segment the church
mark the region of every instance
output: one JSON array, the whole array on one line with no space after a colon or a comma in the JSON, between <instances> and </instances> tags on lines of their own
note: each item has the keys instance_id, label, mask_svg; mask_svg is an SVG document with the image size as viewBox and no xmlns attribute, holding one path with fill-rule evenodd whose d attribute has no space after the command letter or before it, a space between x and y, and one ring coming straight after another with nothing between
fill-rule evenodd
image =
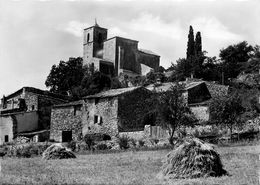
<instances>
[{"instance_id":1,"label":"church","mask_svg":"<svg viewBox=\"0 0 260 185\"><path fill-rule=\"evenodd\" d=\"M138 48L138 41L126 38L116 36L111 38L107 38L107 29L100 27L95 21L95 25L88 28L84 29L83 50L83 65L91 65L95 67L95 69L105 74L113 76L118 76L122 74L127 74L128 76L132 76L145 75L152 70L156 71L159 67L160 61L160 56L150 51L141 49Z\"/></svg>"}]
</instances>

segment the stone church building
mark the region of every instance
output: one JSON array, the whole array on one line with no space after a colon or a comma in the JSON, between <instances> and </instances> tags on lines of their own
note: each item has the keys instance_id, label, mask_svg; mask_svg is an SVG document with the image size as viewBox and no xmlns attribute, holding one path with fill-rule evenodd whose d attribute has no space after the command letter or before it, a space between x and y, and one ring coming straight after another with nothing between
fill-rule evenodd
<instances>
[{"instance_id":1,"label":"stone church building","mask_svg":"<svg viewBox=\"0 0 260 185\"><path fill-rule=\"evenodd\" d=\"M107 38L107 29L100 27L96 22L95 25L88 28L84 29L83 50L83 59L84 65L91 65L95 67L95 69L105 74L109 74L113 76L118 76L123 73L129 75L129 76L144 75L150 71L150 69L156 70L159 66L160 60L160 56L152 52L147 50L143 50L138 48L138 41L126 38L116 36L111 38Z\"/></svg>"}]
</instances>

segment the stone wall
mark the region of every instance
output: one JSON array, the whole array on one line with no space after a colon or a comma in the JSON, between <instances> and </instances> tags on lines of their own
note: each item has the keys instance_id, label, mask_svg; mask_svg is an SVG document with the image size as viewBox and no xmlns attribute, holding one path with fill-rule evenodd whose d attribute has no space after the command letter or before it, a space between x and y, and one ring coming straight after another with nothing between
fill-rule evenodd
<instances>
[{"instance_id":1,"label":"stone wall","mask_svg":"<svg viewBox=\"0 0 260 185\"><path fill-rule=\"evenodd\" d=\"M119 126L119 132L141 131L143 130L145 125L149 124L153 124L149 118L149 113L152 107L151 106L151 102L149 102L152 93L148 90L140 89L136 89L135 91L128 93L125 94L119 97L118 110L119 123L118 128Z\"/></svg>"},{"instance_id":2,"label":"stone wall","mask_svg":"<svg viewBox=\"0 0 260 185\"><path fill-rule=\"evenodd\" d=\"M160 58L159 56L148 54L138 51L136 54L137 54L137 60L138 62L146 65L154 69L155 70L157 70L159 68Z\"/></svg>"},{"instance_id":3,"label":"stone wall","mask_svg":"<svg viewBox=\"0 0 260 185\"><path fill-rule=\"evenodd\" d=\"M40 130L44 129L48 129L50 128L51 112L52 106L55 105L63 103L65 103L65 101L60 99L53 98L48 96L39 95L38 98L38 104L39 122L39 128Z\"/></svg>"},{"instance_id":4,"label":"stone wall","mask_svg":"<svg viewBox=\"0 0 260 185\"><path fill-rule=\"evenodd\" d=\"M105 133L111 136L116 136L118 133L118 115L117 117L118 109L118 101L117 97L113 98L92 99L88 99L84 107L85 109L82 119L83 131L83 136L87 134L96 133ZM96 118L96 123L95 120L95 116Z\"/></svg>"},{"instance_id":5,"label":"stone wall","mask_svg":"<svg viewBox=\"0 0 260 185\"><path fill-rule=\"evenodd\" d=\"M21 132L25 132L34 131L38 129L38 113L37 111L33 111L31 112L27 112L15 114L14 115L17 122L17 128L16 128L18 133Z\"/></svg>"},{"instance_id":6,"label":"stone wall","mask_svg":"<svg viewBox=\"0 0 260 185\"><path fill-rule=\"evenodd\" d=\"M62 142L62 131L72 131L72 139L76 141L82 139L82 106L70 106L66 107L57 107L52 109L51 116L50 138L50 139L54 139L55 141Z\"/></svg>"},{"instance_id":7,"label":"stone wall","mask_svg":"<svg viewBox=\"0 0 260 185\"><path fill-rule=\"evenodd\" d=\"M195 116L198 120L203 121L208 121L209 119L209 107L206 105L200 105L198 106L190 106L190 109L191 111Z\"/></svg>"},{"instance_id":8,"label":"stone wall","mask_svg":"<svg viewBox=\"0 0 260 185\"><path fill-rule=\"evenodd\" d=\"M114 39L110 39L104 42L103 53L104 51L103 55L103 59L113 62L113 63L115 67L116 53L116 38L112 38Z\"/></svg>"},{"instance_id":9,"label":"stone wall","mask_svg":"<svg viewBox=\"0 0 260 185\"><path fill-rule=\"evenodd\" d=\"M8 136L8 140L9 142L13 141L13 120L11 116L1 116L0 119L0 145L1 145L5 142L5 138L6 134Z\"/></svg>"}]
</instances>

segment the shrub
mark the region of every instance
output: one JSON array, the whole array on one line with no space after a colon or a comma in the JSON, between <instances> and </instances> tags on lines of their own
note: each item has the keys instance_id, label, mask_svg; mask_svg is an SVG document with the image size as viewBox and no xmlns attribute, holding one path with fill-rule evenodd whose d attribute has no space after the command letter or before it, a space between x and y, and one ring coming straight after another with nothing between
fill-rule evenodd
<instances>
[{"instance_id":1,"label":"shrub","mask_svg":"<svg viewBox=\"0 0 260 185\"><path fill-rule=\"evenodd\" d=\"M43 144L45 145L32 144L26 145L14 146L7 148L6 153L9 157L29 158L35 156L41 155L45 149L49 146L51 146L47 143Z\"/></svg>"},{"instance_id":2,"label":"shrub","mask_svg":"<svg viewBox=\"0 0 260 185\"><path fill-rule=\"evenodd\" d=\"M124 136L119 136L118 138L118 142L120 149L128 149L129 147L129 142L130 140L128 136L126 135L122 135Z\"/></svg>"},{"instance_id":3,"label":"shrub","mask_svg":"<svg viewBox=\"0 0 260 185\"><path fill-rule=\"evenodd\" d=\"M92 149L93 149L94 144L95 146L93 135L88 135L88 134L84 136L84 140L87 145L89 150Z\"/></svg>"},{"instance_id":4,"label":"shrub","mask_svg":"<svg viewBox=\"0 0 260 185\"><path fill-rule=\"evenodd\" d=\"M106 144L102 143L98 144L97 143L96 149L99 150L107 150L108 148L108 146Z\"/></svg>"},{"instance_id":5,"label":"shrub","mask_svg":"<svg viewBox=\"0 0 260 185\"><path fill-rule=\"evenodd\" d=\"M68 141L67 147L71 149L73 151L75 151L77 147L77 145L76 141L70 141L69 143Z\"/></svg>"},{"instance_id":6,"label":"shrub","mask_svg":"<svg viewBox=\"0 0 260 185\"><path fill-rule=\"evenodd\" d=\"M132 138L130 139L129 140L129 145L132 147L136 147L136 140Z\"/></svg>"},{"instance_id":7,"label":"shrub","mask_svg":"<svg viewBox=\"0 0 260 185\"><path fill-rule=\"evenodd\" d=\"M142 147L143 145L144 147L145 142L145 140L144 142L141 138L139 141L138 139L138 145Z\"/></svg>"}]
</instances>

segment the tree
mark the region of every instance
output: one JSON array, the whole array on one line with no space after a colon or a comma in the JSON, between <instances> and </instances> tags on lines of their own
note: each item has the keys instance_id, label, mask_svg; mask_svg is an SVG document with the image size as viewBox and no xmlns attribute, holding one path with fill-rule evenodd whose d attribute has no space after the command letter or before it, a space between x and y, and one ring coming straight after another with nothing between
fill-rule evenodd
<instances>
[{"instance_id":1,"label":"tree","mask_svg":"<svg viewBox=\"0 0 260 185\"><path fill-rule=\"evenodd\" d=\"M194 40L194 35L192 26L190 26L188 37L187 50L186 55L186 59L191 58L189 57L194 56L195 53L194 48L194 43L195 45Z\"/></svg>"},{"instance_id":2,"label":"tree","mask_svg":"<svg viewBox=\"0 0 260 185\"><path fill-rule=\"evenodd\" d=\"M82 61L83 61L81 57L77 57L79 58L70 58L67 62L61 61L60 61L59 65L53 65L51 69L50 73L47 77L46 81L45 82L46 87L50 88L50 92L52 92L67 95L72 92L74 87L80 86L81 81L84 75L84 72L82 66Z\"/></svg>"},{"instance_id":3,"label":"tree","mask_svg":"<svg viewBox=\"0 0 260 185\"><path fill-rule=\"evenodd\" d=\"M195 43L195 47L194 45L195 49L195 56L197 56L201 54L202 52L202 47L201 34L202 33L198 32L196 34Z\"/></svg>"},{"instance_id":4,"label":"tree","mask_svg":"<svg viewBox=\"0 0 260 185\"><path fill-rule=\"evenodd\" d=\"M253 47L250 45L245 41L244 41L237 44L228 46L228 47L221 50L219 56L223 62L223 67L225 75L225 81L230 78L236 78L241 71L242 71L241 66L247 62L250 57L250 53L253 51Z\"/></svg>"},{"instance_id":5,"label":"tree","mask_svg":"<svg viewBox=\"0 0 260 185\"><path fill-rule=\"evenodd\" d=\"M180 129L181 126L185 126L190 125L197 121L195 117L191 112L183 96L183 90L184 86L179 84L180 83L176 83L176 85L171 87L171 90L163 93L158 94L157 101L156 99L157 122L168 130L169 134L169 141L172 145L173 143L173 137L176 130Z\"/></svg>"},{"instance_id":6,"label":"tree","mask_svg":"<svg viewBox=\"0 0 260 185\"><path fill-rule=\"evenodd\" d=\"M53 65L49 74L45 82L45 85L50 88L50 92L52 92L71 96L75 99L79 99L87 95L94 94L106 89L114 88L118 88L120 86L116 80L112 80L110 77L95 70L93 65L85 65L83 68L82 58L78 57L79 58L71 58L66 62L60 61L59 65Z\"/></svg>"},{"instance_id":7,"label":"tree","mask_svg":"<svg viewBox=\"0 0 260 185\"><path fill-rule=\"evenodd\" d=\"M215 124L221 126L223 126L229 128L230 132L230 137L232 140L232 132L235 126L239 126L242 122L241 121L241 116L244 111L244 107L242 105L242 101L238 93L233 93L228 95L220 97L214 98L209 107L210 113L210 121Z\"/></svg>"}]
</instances>

